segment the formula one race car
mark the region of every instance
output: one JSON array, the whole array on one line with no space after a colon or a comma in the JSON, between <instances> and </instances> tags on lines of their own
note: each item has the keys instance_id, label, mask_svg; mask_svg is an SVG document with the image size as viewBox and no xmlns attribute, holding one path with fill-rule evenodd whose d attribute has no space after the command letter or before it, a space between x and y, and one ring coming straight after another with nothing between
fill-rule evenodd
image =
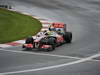
<instances>
[{"instance_id":1,"label":"formula one race car","mask_svg":"<svg viewBox=\"0 0 100 75\"><path fill-rule=\"evenodd\" d=\"M67 24L61 23L52 23L48 29L47 31L40 32L41 34L36 36L36 37L34 40L32 37L28 37L26 40L25 44L23 44L23 48L30 49L35 49L33 48L40 50L50 51L55 50L56 47L61 45L65 43L71 43L72 39L72 33L71 32L67 32L66 25Z\"/></svg>"}]
</instances>

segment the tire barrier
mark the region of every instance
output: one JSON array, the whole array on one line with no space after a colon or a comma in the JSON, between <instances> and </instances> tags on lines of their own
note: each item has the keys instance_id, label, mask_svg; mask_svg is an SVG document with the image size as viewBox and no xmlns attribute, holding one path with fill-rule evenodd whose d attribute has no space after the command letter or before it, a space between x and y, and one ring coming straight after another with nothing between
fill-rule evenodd
<instances>
[{"instance_id":1,"label":"tire barrier","mask_svg":"<svg viewBox=\"0 0 100 75\"><path fill-rule=\"evenodd\" d=\"M12 9L13 8L9 5L0 5L0 8Z\"/></svg>"}]
</instances>

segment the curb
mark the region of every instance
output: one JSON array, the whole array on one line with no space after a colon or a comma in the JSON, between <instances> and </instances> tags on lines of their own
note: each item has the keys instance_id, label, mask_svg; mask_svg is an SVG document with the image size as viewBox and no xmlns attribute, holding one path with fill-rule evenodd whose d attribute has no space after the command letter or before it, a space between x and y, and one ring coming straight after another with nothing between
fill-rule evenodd
<instances>
[{"instance_id":1,"label":"curb","mask_svg":"<svg viewBox=\"0 0 100 75\"><path fill-rule=\"evenodd\" d=\"M42 27L40 31L42 31L47 30L50 24L51 24L50 21L49 23L47 19L35 16L28 14L30 13L20 12L15 10L9 9L12 11L14 11L25 15L30 16L37 19L42 23ZM20 45L24 44L25 40L24 38L23 40L19 40L7 43L3 44L0 44L0 48L6 48ZM31 36L34 37L36 36Z\"/></svg>"}]
</instances>

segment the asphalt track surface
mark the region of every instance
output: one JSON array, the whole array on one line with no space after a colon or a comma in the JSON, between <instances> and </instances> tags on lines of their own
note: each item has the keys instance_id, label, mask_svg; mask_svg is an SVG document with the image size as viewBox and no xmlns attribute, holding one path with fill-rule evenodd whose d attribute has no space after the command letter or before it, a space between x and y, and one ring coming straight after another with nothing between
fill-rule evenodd
<instances>
[{"instance_id":1,"label":"asphalt track surface","mask_svg":"<svg viewBox=\"0 0 100 75\"><path fill-rule=\"evenodd\" d=\"M59 21L68 24L68 28L67 26L68 31L72 31L73 35L73 39L71 44L66 44L57 48L56 49L56 50L51 52L35 51L28 52L23 50L21 47L22 46L12 47L8 48L0 49L0 75L100 75L100 1L98 0L16 0L10 1L12 0L5 0L14 7L12 8L22 12L26 12L31 14L32 15L36 15L47 19L50 21Z\"/></svg>"}]
</instances>

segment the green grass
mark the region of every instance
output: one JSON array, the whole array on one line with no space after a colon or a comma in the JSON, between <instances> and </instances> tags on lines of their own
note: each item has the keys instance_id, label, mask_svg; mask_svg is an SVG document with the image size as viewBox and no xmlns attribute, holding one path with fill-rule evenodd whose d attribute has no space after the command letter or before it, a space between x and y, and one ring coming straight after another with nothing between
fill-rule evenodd
<instances>
[{"instance_id":1,"label":"green grass","mask_svg":"<svg viewBox=\"0 0 100 75\"><path fill-rule=\"evenodd\" d=\"M28 16L15 12L4 9L1 9L0 7L0 44L3 43L5 43L13 41L22 39L29 36L30 35L34 35L41 29L42 25L38 20L34 18L34 19L30 16Z\"/></svg>"}]
</instances>

